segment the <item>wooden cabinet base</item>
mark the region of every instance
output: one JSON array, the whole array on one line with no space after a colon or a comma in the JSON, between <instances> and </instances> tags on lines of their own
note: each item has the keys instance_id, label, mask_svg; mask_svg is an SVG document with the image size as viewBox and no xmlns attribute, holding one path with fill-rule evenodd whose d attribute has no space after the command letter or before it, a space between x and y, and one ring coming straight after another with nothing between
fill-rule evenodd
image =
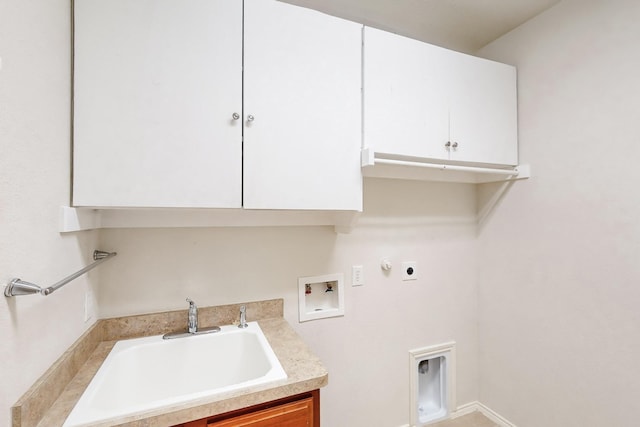
<instances>
[{"instance_id":1,"label":"wooden cabinet base","mask_svg":"<svg viewBox=\"0 0 640 427\"><path fill-rule=\"evenodd\" d=\"M320 427L320 412L319 389L309 392L226 413L189 422L173 427Z\"/></svg>"}]
</instances>

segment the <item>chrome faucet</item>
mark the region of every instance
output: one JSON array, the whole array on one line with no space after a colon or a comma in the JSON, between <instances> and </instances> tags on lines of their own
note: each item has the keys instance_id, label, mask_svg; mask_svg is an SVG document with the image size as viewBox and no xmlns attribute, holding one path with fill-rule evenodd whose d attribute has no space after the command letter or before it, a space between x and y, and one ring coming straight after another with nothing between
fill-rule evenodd
<instances>
[{"instance_id":1,"label":"chrome faucet","mask_svg":"<svg viewBox=\"0 0 640 427\"><path fill-rule=\"evenodd\" d=\"M198 310L196 304L190 298L186 298L186 300L189 304L187 330L182 330L168 333L163 335L163 339L169 339L186 337L196 335L200 335L218 332L222 329L218 326L213 326L201 328L198 328Z\"/></svg>"},{"instance_id":2,"label":"chrome faucet","mask_svg":"<svg viewBox=\"0 0 640 427\"><path fill-rule=\"evenodd\" d=\"M190 298L186 298L186 300L189 304L188 317L188 323L187 327L188 333L193 334L197 333L198 327L198 316L197 307L194 301L193 302Z\"/></svg>"},{"instance_id":3,"label":"chrome faucet","mask_svg":"<svg viewBox=\"0 0 640 427\"><path fill-rule=\"evenodd\" d=\"M244 305L243 304L240 308L240 321L238 327L239 328L246 328L249 326L248 325L246 321L246 306Z\"/></svg>"}]
</instances>

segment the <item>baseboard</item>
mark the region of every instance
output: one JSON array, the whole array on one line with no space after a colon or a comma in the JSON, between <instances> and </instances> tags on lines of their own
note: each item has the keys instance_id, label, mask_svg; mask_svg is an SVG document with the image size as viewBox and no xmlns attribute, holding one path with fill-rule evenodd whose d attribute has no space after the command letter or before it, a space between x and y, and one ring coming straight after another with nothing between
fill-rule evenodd
<instances>
[{"instance_id":1,"label":"baseboard","mask_svg":"<svg viewBox=\"0 0 640 427\"><path fill-rule=\"evenodd\" d=\"M518 427L494 411L478 401L472 402L459 406L455 411L450 414L452 419L460 417L471 413L477 411L481 412L485 416L495 423L502 427Z\"/></svg>"},{"instance_id":2,"label":"baseboard","mask_svg":"<svg viewBox=\"0 0 640 427\"><path fill-rule=\"evenodd\" d=\"M456 411L451 411L449 419L453 419L458 418L475 412L479 412L501 427L517 427L517 426L483 404L479 402L475 401L457 407ZM397 427L414 427L409 424L405 424Z\"/></svg>"},{"instance_id":3,"label":"baseboard","mask_svg":"<svg viewBox=\"0 0 640 427\"><path fill-rule=\"evenodd\" d=\"M477 402L472 402L459 406L456 410L451 412L450 417L452 419L467 415L474 412L480 411L479 402L475 401Z\"/></svg>"}]
</instances>

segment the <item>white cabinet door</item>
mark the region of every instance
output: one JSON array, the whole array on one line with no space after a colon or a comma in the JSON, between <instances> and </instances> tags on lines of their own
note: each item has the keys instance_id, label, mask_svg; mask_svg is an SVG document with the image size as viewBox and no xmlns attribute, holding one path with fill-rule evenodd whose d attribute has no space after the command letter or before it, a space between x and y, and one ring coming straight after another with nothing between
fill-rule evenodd
<instances>
[{"instance_id":1,"label":"white cabinet door","mask_svg":"<svg viewBox=\"0 0 640 427\"><path fill-rule=\"evenodd\" d=\"M74 180L73 202L75 206L182 207L241 207L242 120L233 121L232 115L242 113L242 2L222 0L75 0L74 69Z\"/></svg>"},{"instance_id":2,"label":"white cabinet door","mask_svg":"<svg viewBox=\"0 0 640 427\"><path fill-rule=\"evenodd\" d=\"M452 100L450 105L451 147L451 160L506 165L518 165L517 138L517 96L515 67L463 54L457 53L451 57L450 68L456 77L450 81Z\"/></svg>"},{"instance_id":3,"label":"white cabinet door","mask_svg":"<svg viewBox=\"0 0 640 427\"><path fill-rule=\"evenodd\" d=\"M443 84L446 78L444 74L449 51L435 46L387 32L365 27L364 34L363 74L364 82L363 101L364 115L364 146L372 149L376 152L428 158L448 159L449 153L445 146L449 138L449 94Z\"/></svg>"},{"instance_id":4,"label":"white cabinet door","mask_svg":"<svg viewBox=\"0 0 640 427\"><path fill-rule=\"evenodd\" d=\"M359 156L361 137L361 26L314 11L274 1L256 0L245 0L244 79L244 207L252 209L307 209L362 210L362 189Z\"/></svg>"},{"instance_id":5,"label":"white cabinet door","mask_svg":"<svg viewBox=\"0 0 640 427\"><path fill-rule=\"evenodd\" d=\"M456 162L510 165L517 165L517 123L516 72L514 67L494 62L438 47L383 31L365 28L364 41L364 146L376 152L408 157L415 157Z\"/></svg>"}]
</instances>

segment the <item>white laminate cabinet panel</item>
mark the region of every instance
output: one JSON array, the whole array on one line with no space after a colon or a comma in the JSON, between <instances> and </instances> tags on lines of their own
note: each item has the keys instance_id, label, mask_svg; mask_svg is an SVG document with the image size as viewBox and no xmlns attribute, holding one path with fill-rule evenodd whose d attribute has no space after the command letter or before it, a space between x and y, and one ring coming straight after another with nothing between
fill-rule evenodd
<instances>
[{"instance_id":1,"label":"white laminate cabinet panel","mask_svg":"<svg viewBox=\"0 0 640 427\"><path fill-rule=\"evenodd\" d=\"M509 165L518 165L517 136L517 114L516 69L512 66L462 54L454 55L453 69L458 70L458 78L452 87L451 120L451 140L458 143L458 148L451 153L451 160Z\"/></svg>"},{"instance_id":2,"label":"white laminate cabinet panel","mask_svg":"<svg viewBox=\"0 0 640 427\"><path fill-rule=\"evenodd\" d=\"M445 145L449 137L449 101L447 89L442 83L446 78L446 62L449 51L422 42L372 28L366 27L364 37L364 146L378 152L420 157L447 159L448 155Z\"/></svg>"},{"instance_id":3,"label":"white laminate cabinet panel","mask_svg":"<svg viewBox=\"0 0 640 427\"><path fill-rule=\"evenodd\" d=\"M362 210L362 188L359 159L361 135L361 25L314 11L274 1L256 0L245 0L244 129L244 207L252 209L307 209ZM246 121L248 115L254 116L254 122Z\"/></svg>"},{"instance_id":4,"label":"white laminate cabinet panel","mask_svg":"<svg viewBox=\"0 0 640 427\"><path fill-rule=\"evenodd\" d=\"M514 67L449 50L387 32L366 27L364 35L364 90L363 94L364 120L364 133L363 146L375 152L401 156L480 164L517 165L517 117L516 72Z\"/></svg>"},{"instance_id":5,"label":"white laminate cabinet panel","mask_svg":"<svg viewBox=\"0 0 640 427\"><path fill-rule=\"evenodd\" d=\"M234 112L241 114L242 66L242 2L219 0L75 0L74 127L74 186L73 203L77 206L190 207L241 207L241 122L231 120Z\"/></svg>"}]
</instances>

